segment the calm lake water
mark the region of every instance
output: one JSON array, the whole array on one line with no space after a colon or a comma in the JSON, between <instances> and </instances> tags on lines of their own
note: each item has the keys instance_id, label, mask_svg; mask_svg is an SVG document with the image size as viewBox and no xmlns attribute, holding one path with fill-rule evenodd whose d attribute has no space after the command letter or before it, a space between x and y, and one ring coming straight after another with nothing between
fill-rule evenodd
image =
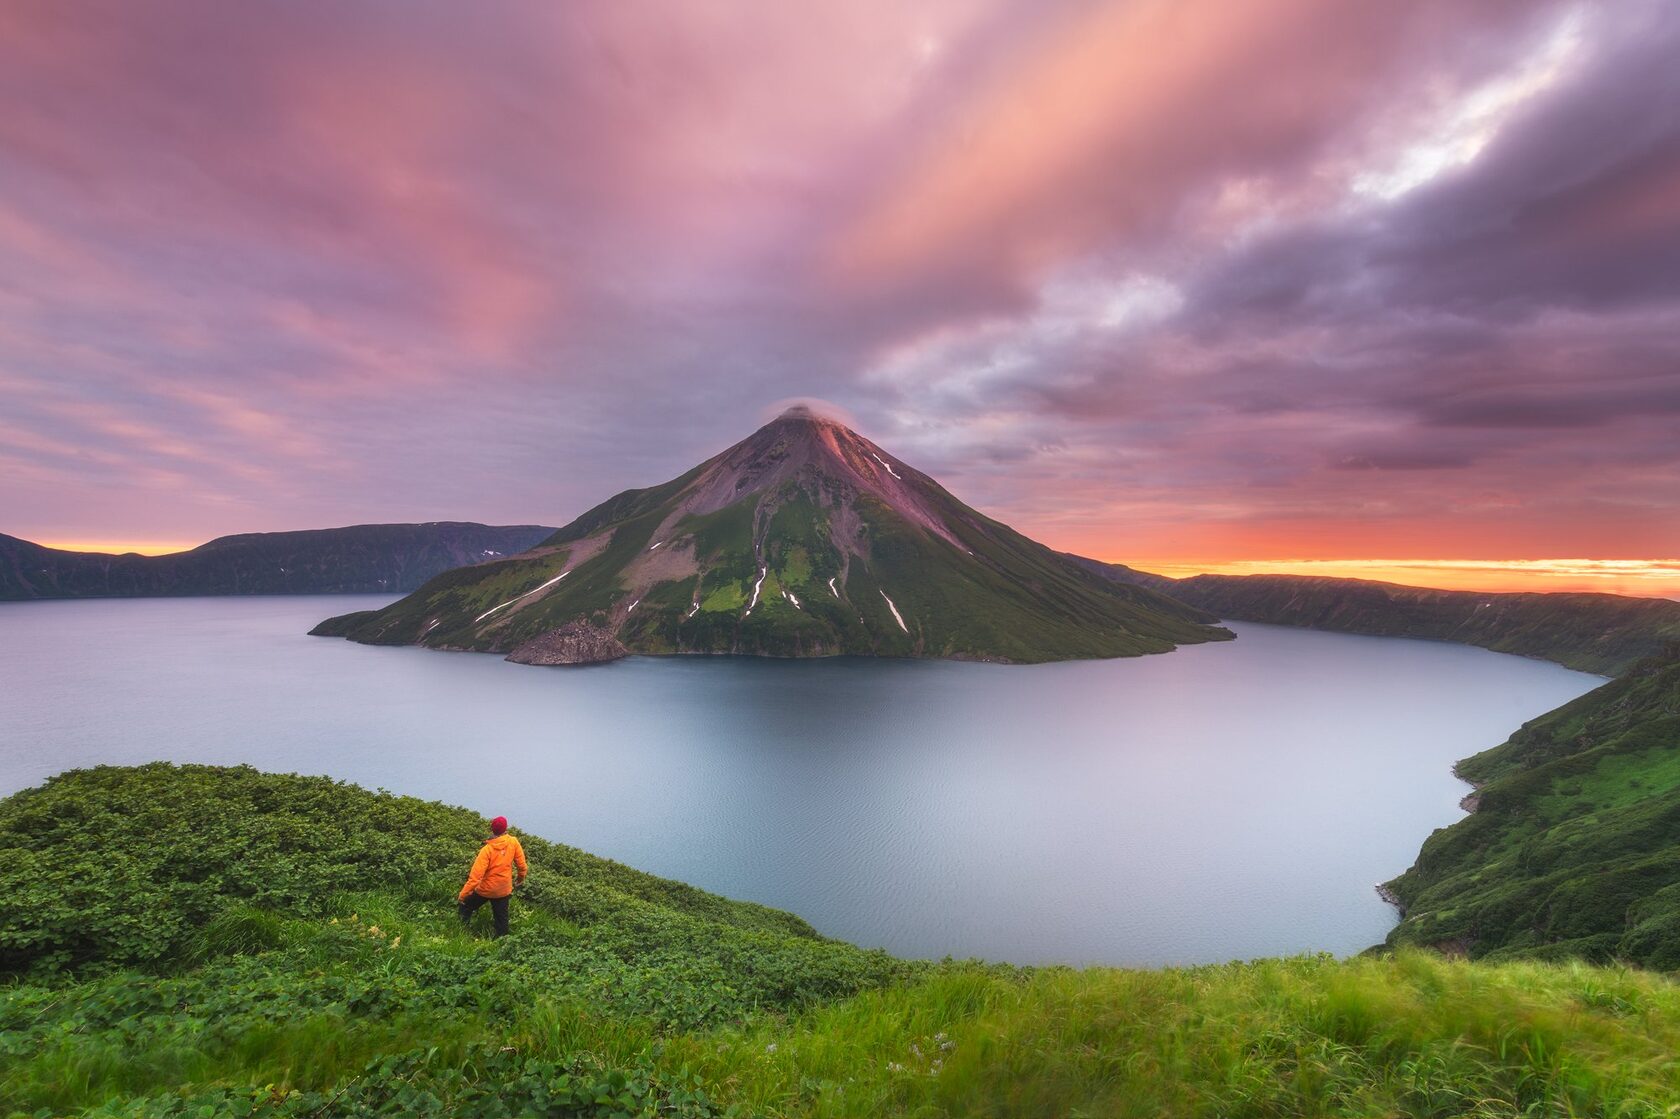
<instances>
[{"instance_id":1,"label":"calm lake water","mask_svg":"<svg viewBox=\"0 0 1680 1119\"><path fill-rule=\"evenodd\" d=\"M1316 951L1350 954L1382 939L1395 919L1372 886L1408 867L1427 832L1460 817L1453 760L1501 741L1521 723L1603 682L1545 663L1451 645L1233 624L1239 640L1135 659L1026 666L851 659L797 662L734 658L642 658L582 669L528 668L481 655L367 647L304 634L319 618L389 602L387 597L338 596L0 604L0 795L72 767L166 759L317 773L505 815L525 830L728 895L792 910L833 936L911 956L976 956L1022 963L1161 965Z\"/></svg>"}]
</instances>

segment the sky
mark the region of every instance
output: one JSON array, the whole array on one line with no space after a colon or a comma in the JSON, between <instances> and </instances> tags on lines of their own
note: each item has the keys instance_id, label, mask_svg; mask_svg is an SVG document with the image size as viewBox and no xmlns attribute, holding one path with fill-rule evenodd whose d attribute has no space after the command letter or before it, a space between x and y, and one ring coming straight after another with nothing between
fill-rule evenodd
<instances>
[{"instance_id":1,"label":"sky","mask_svg":"<svg viewBox=\"0 0 1680 1119\"><path fill-rule=\"evenodd\" d=\"M290 3L11 1L0 14L0 532L60 546L170 550L226 533L435 518L560 525L619 489L662 482L743 437L792 399L819 399L967 502L1054 546L1158 570L1311 570L1436 584L1680 593L1680 70L1680 5L1669 2L1239 0L718 2Z\"/></svg>"}]
</instances>

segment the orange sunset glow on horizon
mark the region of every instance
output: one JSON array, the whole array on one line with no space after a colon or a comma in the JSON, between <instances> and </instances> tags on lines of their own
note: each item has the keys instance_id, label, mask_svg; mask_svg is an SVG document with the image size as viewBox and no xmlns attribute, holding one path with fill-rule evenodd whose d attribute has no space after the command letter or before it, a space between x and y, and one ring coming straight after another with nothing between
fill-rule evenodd
<instances>
[{"instance_id":1,"label":"orange sunset glow on horizon","mask_svg":"<svg viewBox=\"0 0 1680 1119\"><path fill-rule=\"evenodd\" d=\"M1269 560L1256 559L1219 562L1136 564L1140 569L1177 578L1203 574L1238 575L1279 574L1371 580L1418 587L1495 592L1583 592L1680 599L1680 560L1596 560L1586 559L1500 560L1443 559Z\"/></svg>"},{"instance_id":2,"label":"orange sunset glow on horizon","mask_svg":"<svg viewBox=\"0 0 1680 1119\"><path fill-rule=\"evenodd\" d=\"M1481 590L1563 590L1680 597L1680 357L1680 13L1669 3L1420 3L932 0L925 4L675 6L509 3L491 17L453 5L249 6L171 0L157 5L24 3L8 10L0 58L0 533L68 550L168 554L232 533L446 519L559 526L613 494L672 478L752 432L779 399L819 398L969 504L1052 547L1167 574L1288 572Z\"/></svg>"},{"instance_id":3,"label":"orange sunset glow on horizon","mask_svg":"<svg viewBox=\"0 0 1680 1119\"><path fill-rule=\"evenodd\" d=\"M1248 559L1200 561L1116 555L1100 549L1091 556L1177 579L1203 574L1234 575L1279 574L1372 580L1410 586L1493 592L1580 592L1680 599L1680 559L1333 559ZM198 543L50 540L34 542L61 550L119 555L127 553L154 556L190 551Z\"/></svg>"}]
</instances>

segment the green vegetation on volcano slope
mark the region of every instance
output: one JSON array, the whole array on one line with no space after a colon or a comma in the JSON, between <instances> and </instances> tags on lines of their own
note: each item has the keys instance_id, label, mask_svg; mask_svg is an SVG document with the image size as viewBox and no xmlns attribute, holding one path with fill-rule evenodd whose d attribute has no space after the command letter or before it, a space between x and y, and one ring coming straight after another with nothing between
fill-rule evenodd
<instances>
[{"instance_id":1,"label":"green vegetation on volcano slope","mask_svg":"<svg viewBox=\"0 0 1680 1119\"><path fill-rule=\"evenodd\" d=\"M1680 602L1609 594L1545 592L1501 593L1429 589L1368 580L1286 575L1204 575L1175 579L1070 555L1072 561L1121 582L1147 587L1205 610L1221 618L1362 634L1445 640L1549 660L1582 671L1614 676L1680 638Z\"/></svg>"},{"instance_id":2,"label":"green vegetation on volcano slope","mask_svg":"<svg viewBox=\"0 0 1680 1119\"><path fill-rule=\"evenodd\" d=\"M1390 944L1447 944L1487 958L1546 955L1626 960L1664 969L1680 969L1680 648L1637 665L1620 678L1526 724L1505 743L1460 763L1458 773L1479 786L1474 814L1429 836L1413 868L1388 885L1405 907L1405 918L1389 937Z\"/></svg>"},{"instance_id":3,"label":"green vegetation on volcano slope","mask_svg":"<svg viewBox=\"0 0 1680 1119\"><path fill-rule=\"evenodd\" d=\"M859 512L871 531L871 554L861 573L855 563L847 585L848 597L863 610L879 612L881 630L898 631L885 598L890 598L910 631L907 639L919 655L951 657L1000 657L1015 661L1109 657L1168 651L1177 644L1230 639L1229 631L1210 627L1211 615L1144 588L1117 585L1065 561L1064 557L1002 524L965 507L941 488L935 489L950 522L959 525L959 538L982 562L966 562L961 554L870 501L859 502Z\"/></svg>"},{"instance_id":4,"label":"green vegetation on volcano slope","mask_svg":"<svg viewBox=\"0 0 1680 1119\"><path fill-rule=\"evenodd\" d=\"M434 647L503 652L574 619L612 628L628 649L642 654L725 653L779 656L871 655L939 657L1022 662L1167 653L1179 644L1228 639L1229 631L1210 626L1211 615L1148 589L1110 580L1069 562L1059 554L966 508L930 481L928 486L964 547L933 535L877 500L861 495L853 508L867 552L843 560L834 545L833 512L794 484L768 496L758 493L707 514L683 518L663 543L691 542L702 572L654 584L631 599L623 571L654 544L653 534L673 513L667 505L676 483L618 495L525 555L441 574L406 598L383 609L326 619L310 632L375 644L423 643ZM613 525L606 545L568 571L579 534ZM767 515L767 530L755 539L755 517ZM700 610L691 609L698 585Z\"/></svg>"},{"instance_id":5,"label":"green vegetation on volcano slope","mask_svg":"<svg viewBox=\"0 0 1680 1119\"><path fill-rule=\"evenodd\" d=\"M591 510L521 557L441 576L385 609L326 619L311 632L369 643L505 652L578 622L606 632L635 654L724 653L779 656L908 656L1027 662L1163 653L1183 644L1230 638L1205 612L1154 591L1095 573L966 506L935 481L841 424L796 407L680 477L652 488L624 491Z\"/></svg>"},{"instance_id":6,"label":"green vegetation on volcano slope","mask_svg":"<svg viewBox=\"0 0 1680 1119\"><path fill-rule=\"evenodd\" d=\"M822 939L795 917L719 898L528 836L532 881L514 902L515 934L498 942L458 929L452 899L482 832L477 814L317 779L162 764L76 771L0 803L0 950L12 981L0 989L0 1113L127 1115L939 1116L1663 1115L1680 1093L1680 985L1655 973L1551 963L1468 964L1419 953L1341 963L1322 957L1160 971L1038 969L905 962Z\"/></svg>"}]
</instances>

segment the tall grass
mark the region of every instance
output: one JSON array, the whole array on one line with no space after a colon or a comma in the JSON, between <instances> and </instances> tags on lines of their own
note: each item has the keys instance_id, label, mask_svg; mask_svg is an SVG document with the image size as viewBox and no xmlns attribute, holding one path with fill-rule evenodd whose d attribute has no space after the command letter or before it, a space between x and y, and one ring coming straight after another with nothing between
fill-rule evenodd
<instances>
[{"instance_id":1,"label":"tall grass","mask_svg":"<svg viewBox=\"0 0 1680 1119\"><path fill-rule=\"evenodd\" d=\"M917 980L786 1017L768 1012L719 1028L674 1032L539 991L502 1013L440 1013L375 1023L327 1013L251 1029L213 1048L176 1043L134 1047L118 1036L66 1040L11 1064L1 1084L15 1112L69 1112L107 1104L110 1114L152 1114L133 1099L228 1088L245 1104L253 1089L324 1092L357 1081L381 1054L431 1050L404 1078L412 1089L496 1090L494 1053L698 1085L715 1105L753 1116L1475 1116L1672 1116L1680 1112L1680 986L1657 974L1572 964L1473 964L1410 952L1391 959L1336 960L1315 957L1166 971L1044 969L1032 972L948 964ZM671 1114L655 1092L642 1114ZM457 940L448 950L491 951Z\"/></svg>"},{"instance_id":2,"label":"tall grass","mask_svg":"<svg viewBox=\"0 0 1680 1119\"><path fill-rule=\"evenodd\" d=\"M702 1069L707 1082L735 1084L750 1113L835 1116L885 1114L1002 1116L1569 1115L1654 1116L1680 1114L1680 988L1661 976L1578 965L1476 965L1408 953L1392 960L1294 959L1162 972L1047 970L1016 978L958 968L899 989L868 993L785 1024L765 1022L734 1036L689 1040L680 1058Z\"/></svg>"},{"instance_id":3,"label":"tall grass","mask_svg":"<svg viewBox=\"0 0 1680 1119\"><path fill-rule=\"evenodd\" d=\"M532 838L533 883L515 900L514 935L499 941L456 922L452 897L480 826L472 814L315 780L201 767L149 766L74 773L0 803L0 964L11 962L0 988L0 1115L227 1116L314 1119L337 1115L766 1117L1387 1116L1680 1116L1680 985L1661 973L1574 963L1454 961L1421 951L1345 962L1316 956L1154 972L912 963L821 939L795 917L722 899ZM46 877L31 860L55 822L76 818L86 872ZM217 803L229 828L212 836L173 827L179 805ZM369 885L369 850L392 872ZM81 891L70 911L60 906L63 880ZM211 838L239 860L199 850Z\"/></svg>"}]
</instances>

